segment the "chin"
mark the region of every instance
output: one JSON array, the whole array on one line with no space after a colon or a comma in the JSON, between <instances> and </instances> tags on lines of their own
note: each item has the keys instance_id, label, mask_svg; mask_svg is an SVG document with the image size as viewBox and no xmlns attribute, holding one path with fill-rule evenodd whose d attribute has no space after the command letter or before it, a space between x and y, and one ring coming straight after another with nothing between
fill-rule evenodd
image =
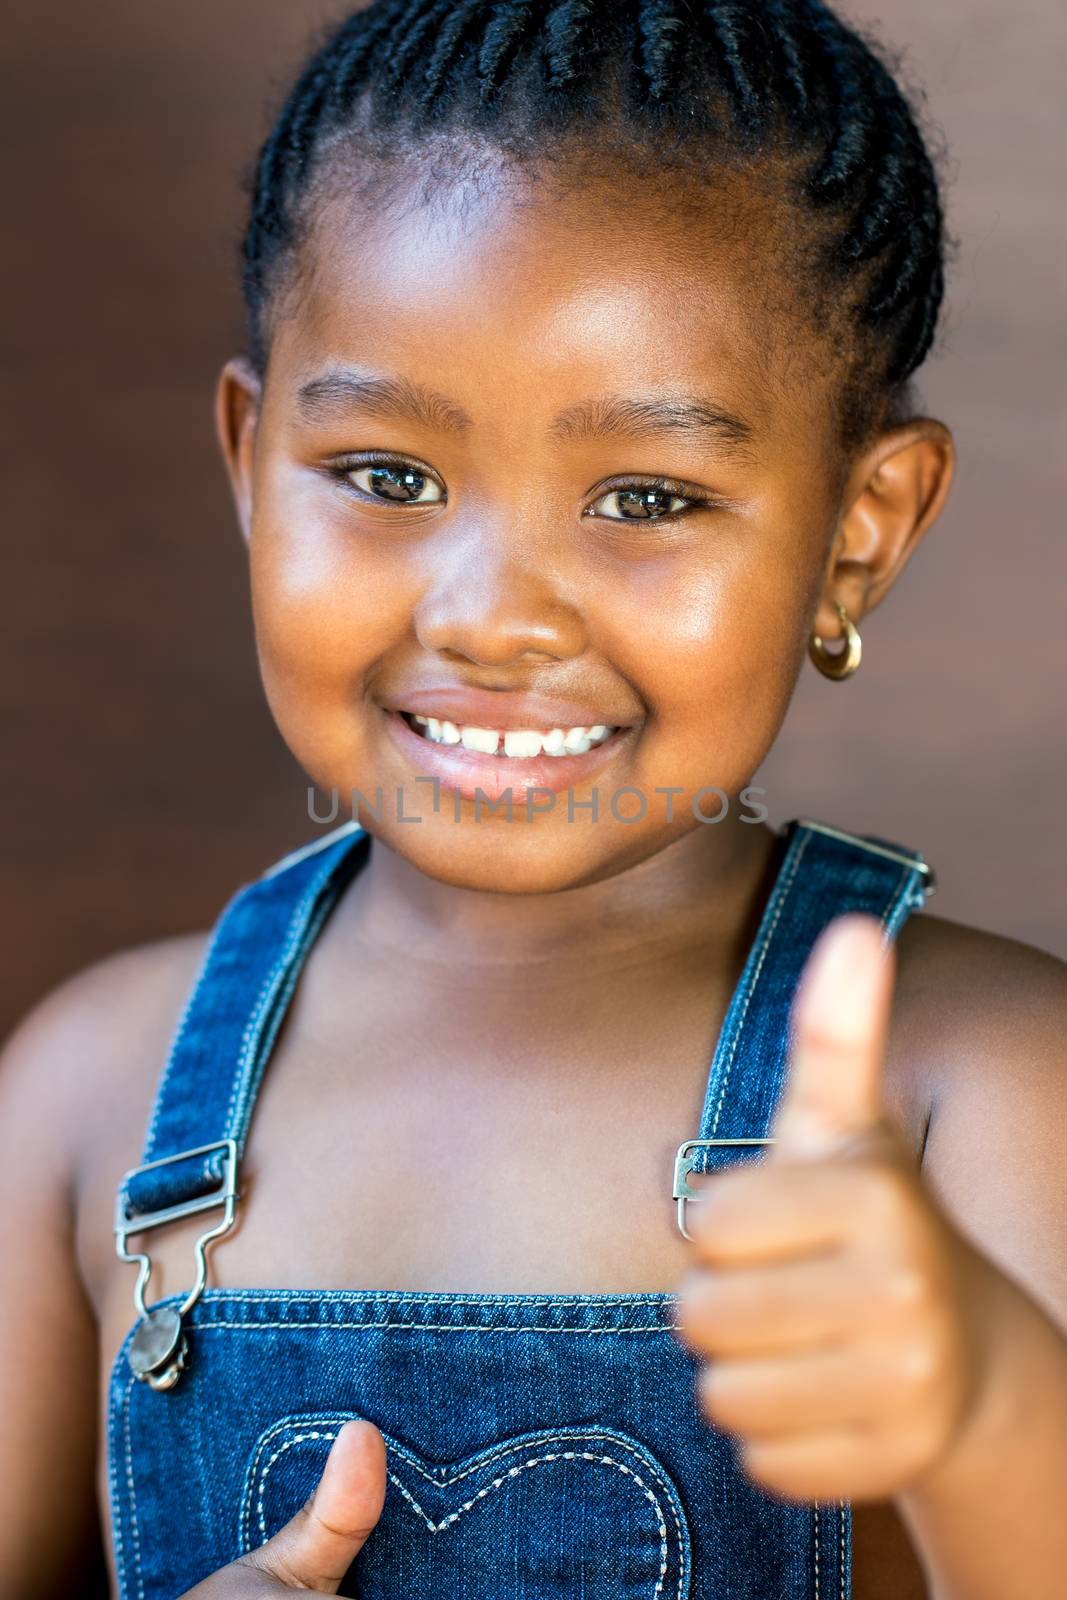
<instances>
[{"instance_id":1,"label":"chin","mask_svg":"<svg viewBox=\"0 0 1067 1600\"><path fill-rule=\"evenodd\" d=\"M528 823L464 819L457 824L449 819L425 819L422 825L373 830L387 847L429 878L458 888L519 896L555 893L613 877L670 842L659 831L653 839L625 826L607 827L600 823L581 829L578 825L554 828Z\"/></svg>"}]
</instances>

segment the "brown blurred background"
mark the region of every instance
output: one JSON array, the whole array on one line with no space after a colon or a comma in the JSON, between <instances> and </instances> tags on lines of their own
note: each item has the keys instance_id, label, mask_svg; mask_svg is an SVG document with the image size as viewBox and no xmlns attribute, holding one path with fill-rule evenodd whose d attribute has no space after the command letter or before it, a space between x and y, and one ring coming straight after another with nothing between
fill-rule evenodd
<instances>
[{"instance_id":1,"label":"brown blurred background","mask_svg":"<svg viewBox=\"0 0 1067 1600\"><path fill-rule=\"evenodd\" d=\"M179 5L40 0L10 9L0 44L3 183L4 587L3 981L0 1030L61 977L99 955L148 938L209 925L234 887L316 832L306 813L306 781L275 732L257 681L242 548L211 431L215 373L242 338L235 255L244 211L237 184L313 28L346 7L317 0L185 0ZM782 738L762 774L775 821L804 814L920 847L940 873L936 913L1012 935L1067 956L1067 863L1063 843L1067 581L1062 510L1065 213L1062 196L1064 26L1055 0L849 0L842 9L906 51L906 75L921 84L951 150L950 228L961 237L940 353L921 379L926 407L954 427L961 461L949 506L890 601L864 624L865 660L856 680L835 686L807 667Z\"/></svg>"}]
</instances>

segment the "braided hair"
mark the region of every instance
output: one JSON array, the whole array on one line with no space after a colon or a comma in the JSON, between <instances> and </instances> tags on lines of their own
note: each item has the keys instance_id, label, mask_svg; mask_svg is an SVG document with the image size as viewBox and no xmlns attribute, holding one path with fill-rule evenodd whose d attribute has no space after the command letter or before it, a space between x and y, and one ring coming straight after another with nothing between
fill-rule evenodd
<instances>
[{"instance_id":1,"label":"braided hair","mask_svg":"<svg viewBox=\"0 0 1067 1600\"><path fill-rule=\"evenodd\" d=\"M932 346L944 288L944 262L957 243L946 235L936 164L885 49L817 0L374 0L324 31L290 91L245 181L251 208L240 251L250 361L261 374L267 370L270 306L297 262L331 171L365 195L387 196L386 174L398 160L417 160L442 139L457 172L489 148L542 168L606 150L632 171L686 170L700 188L744 167L786 200L790 278L841 371L835 403L839 442L849 450L915 410L910 379Z\"/></svg>"}]
</instances>

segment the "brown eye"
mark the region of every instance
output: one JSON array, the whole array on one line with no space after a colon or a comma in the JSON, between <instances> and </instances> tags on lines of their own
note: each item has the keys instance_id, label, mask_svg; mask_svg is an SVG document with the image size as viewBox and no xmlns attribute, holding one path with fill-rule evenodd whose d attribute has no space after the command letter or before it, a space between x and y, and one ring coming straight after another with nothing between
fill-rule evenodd
<instances>
[{"instance_id":1,"label":"brown eye","mask_svg":"<svg viewBox=\"0 0 1067 1600\"><path fill-rule=\"evenodd\" d=\"M345 470L344 477L364 494L376 500L403 504L436 503L443 498L437 482L412 464L396 462L374 462Z\"/></svg>"},{"instance_id":2,"label":"brown eye","mask_svg":"<svg viewBox=\"0 0 1067 1600\"><path fill-rule=\"evenodd\" d=\"M660 520L665 516L674 515L677 508L693 503L686 498L662 488L646 486L629 486L608 491L596 504L613 501L618 509L615 513L594 513L606 516L608 520Z\"/></svg>"}]
</instances>

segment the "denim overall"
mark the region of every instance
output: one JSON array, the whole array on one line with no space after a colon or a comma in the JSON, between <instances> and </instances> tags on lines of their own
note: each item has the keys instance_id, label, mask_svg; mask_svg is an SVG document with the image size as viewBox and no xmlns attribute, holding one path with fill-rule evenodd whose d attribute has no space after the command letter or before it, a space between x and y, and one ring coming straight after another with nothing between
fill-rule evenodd
<instances>
[{"instance_id":1,"label":"denim overall","mask_svg":"<svg viewBox=\"0 0 1067 1600\"><path fill-rule=\"evenodd\" d=\"M339 1591L373 1600L839 1600L850 1595L851 1521L847 1503L787 1503L742 1476L730 1438L704 1422L694 1400L697 1363L674 1334L678 1297L669 1293L516 1294L206 1288L201 1242L191 1292L144 1304L147 1257L127 1253L126 1237L202 1209L207 1231L224 1230L238 1202L237 1172L259 1084L304 962L334 903L368 858L371 836L352 821L285 857L235 894L219 918L162 1075L141 1166L123 1177L115 1214L119 1254L142 1263L135 1296L142 1312L116 1356L109 1384L107 1441L110 1501L120 1600L169 1600L274 1535L309 1499L337 1431L349 1417L371 1418L386 1438L388 1480L383 1514ZM679 1149L674 1175L664 1172L664 1199L684 1229L690 1175L754 1156L766 1141L785 1066L790 1000L818 931L837 914L858 909L881 918L889 940L932 889L932 873L921 857L890 844L801 820L781 829L774 885L711 1061L701 1125Z\"/></svg>"}]
</instances>

